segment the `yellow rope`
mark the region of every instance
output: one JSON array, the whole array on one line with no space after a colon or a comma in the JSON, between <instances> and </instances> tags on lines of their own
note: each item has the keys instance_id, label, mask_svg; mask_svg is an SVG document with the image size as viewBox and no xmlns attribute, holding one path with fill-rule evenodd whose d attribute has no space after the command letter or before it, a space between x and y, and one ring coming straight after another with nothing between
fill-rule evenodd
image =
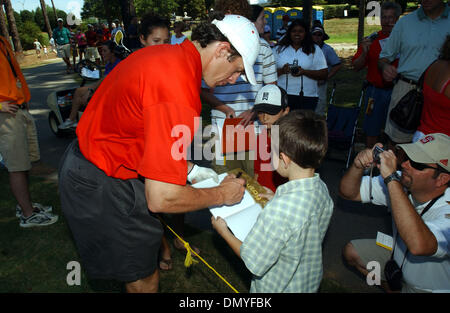
<instances>
[{"instance_id":1,"label":"yellow rope","mask_svg":"<svg viewBox=\"0 0 450 313\"><path fill-rule=\"evenodd\" d=\"M236 289L211 266L202 258L190 247L189 243L185 241L159 216L158 215L159 220L180 240L182 241L187 252L184 264L185 264L185 267L189 267L194 263L198 263L198 261L193 258L191 254L191 252L196 256L209 268L221 279L236 293L239 293Z\"/></svg>"}]
</instances>

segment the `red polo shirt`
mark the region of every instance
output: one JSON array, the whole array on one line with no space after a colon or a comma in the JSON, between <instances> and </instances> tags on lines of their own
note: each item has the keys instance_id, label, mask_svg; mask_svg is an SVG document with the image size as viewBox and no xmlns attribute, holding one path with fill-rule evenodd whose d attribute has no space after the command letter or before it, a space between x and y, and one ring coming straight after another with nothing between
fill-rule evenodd
<instances>
[{"instance_id":1,"label":"red polo shirt","mask_svg":"<svg viewBox=\"0 0 450 313\"><path fill-rule=\"evenodd\" d=\"M132 54L118 64L115 68L104 80L93 96L81 118L76 131L78 137L80 149L84 156L109 176L122 179L136 178L140 175L150 179L182 185L186 183L187 171L186 152L195 132L194 118L199 116L201 111L200 92L202 69L200 55L194 45L189 40L180 45L161 45L144 48Z\"/></svg>"},{"instance_id":2,"label":"red polo shirt","mask_svg":"<svg viewBox=\"0 0 450 313\"><path fill-rule=\"evenodd\" d=\"M367 81L373 85L378 88L392 88L393 84L384 80L380 71L378 68L378 60L382 49L380 41L387 41L389 36L387 36L380 31L379 30L378 36L372 43L369 48L368 54L366 55L365 64L367 68ZM362 53L362 47L360 46L357 52L352 59L352 62L358 58ZM398 57L392 64L397 68L398 66Z\"/></svg>"}]
</instances>

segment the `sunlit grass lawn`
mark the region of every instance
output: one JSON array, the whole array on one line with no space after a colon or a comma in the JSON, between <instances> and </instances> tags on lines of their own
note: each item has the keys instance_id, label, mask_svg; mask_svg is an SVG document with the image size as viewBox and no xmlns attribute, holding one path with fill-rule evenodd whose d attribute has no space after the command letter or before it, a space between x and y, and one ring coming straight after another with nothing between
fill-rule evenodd
<instances>
[{"instance_id":1,"label":"sunlit grass lawn","mask_svg":"<svg viewBox=\"0 0 450 313\"><path fill-rule=\"evenodd\" d=\"M344 43L355 44L357 43L358 25L358 18L347 18L345 19L330 19L324 21L324 26L325 32L329 35L330 39L326 43ZM364 37L376 31L380 30L381 27L378 25L368 25L365 21L364 30Z\"/></svg>"}]
</instances>

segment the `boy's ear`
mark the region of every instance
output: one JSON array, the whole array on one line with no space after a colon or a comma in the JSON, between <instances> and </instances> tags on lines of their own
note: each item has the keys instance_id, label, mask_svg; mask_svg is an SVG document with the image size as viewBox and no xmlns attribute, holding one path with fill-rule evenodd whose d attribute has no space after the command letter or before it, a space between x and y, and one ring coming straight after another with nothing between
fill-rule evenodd
<instances>
[{"instance_id":1,"label":"boy's ear","mask_svg":"<svg viewBox=\"0 0 450 313\"><path fill-rule=\"evenodd\" d=\"M288 105L283 111L283 115L282 113L283 116L289 113L290 112L290 108Z\"/></svg>"},{"instance_id":2,"label":"boy's ear","mask_svg":"<svg viewBox=\"0 0 450 313\"><path fill-rule=\"evenodd\" d=\"M291 160L287 155L282 152L280 152L280 159L283 161L285 169L287 169L289 166L291 162Z\"/></svg>"}]
</instances>

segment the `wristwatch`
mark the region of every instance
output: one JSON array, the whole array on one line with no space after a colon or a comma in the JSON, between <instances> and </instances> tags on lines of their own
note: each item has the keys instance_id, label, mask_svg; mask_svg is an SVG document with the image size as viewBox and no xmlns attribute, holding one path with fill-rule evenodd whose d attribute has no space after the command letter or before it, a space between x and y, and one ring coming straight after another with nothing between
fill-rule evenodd
<instances>
[{"instance_id":1,"label":"wristwatch","mask_svg":"<svg viewBox=\"0 0 450 313\"><path fill-rule=\"evenodd\" d=\"M386 177L384 180L385 185L389 185L387 184L392 181L396 181L400 182L400 176L396 173L398 172L393 172L393 173Z\"/></svg>"}]
</instances>

